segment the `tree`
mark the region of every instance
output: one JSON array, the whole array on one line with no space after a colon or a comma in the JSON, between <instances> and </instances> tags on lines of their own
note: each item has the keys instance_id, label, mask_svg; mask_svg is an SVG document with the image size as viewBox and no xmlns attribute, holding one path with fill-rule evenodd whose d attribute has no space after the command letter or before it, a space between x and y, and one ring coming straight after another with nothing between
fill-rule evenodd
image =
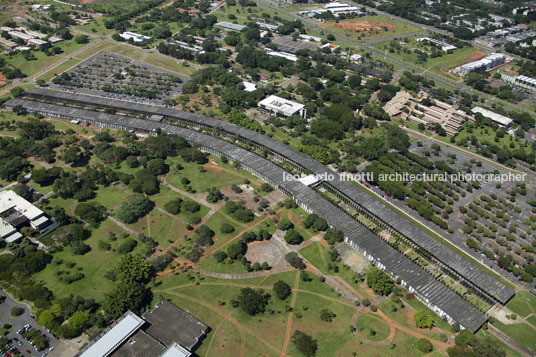
<instances>
[{"instance_id":1,"label":"tree","mask_svg":"<svg viewBox=\"0 0 536 357\"><path fill-rule=\"evenodd\" d=\"M208 246L213 244L213 242L212 238L214 237L215 233L215 232L205 225L203 225L197 229L194 235L195 241L198 245L203 246Z\"/></svg>"},{"instance_id":2,"label":"tree","mask_svg":"<svg viewBox=\"0 0 536 357\"><path fill-rule=\"evenodd\" d=\"M291 338L292 342L295 344L297 349L306 356L310 357L315 355L318 347L317 345L317 341L310 336L301 331L296 330Z\"/></svg>"},{"instance_id":3,"label":"tree","mask_svg":"<svg viewBox=\"0 0 536 357\"><path fill-rule=\"evenodd\" d=\"M342 230L335 228L331 228L326 231L324 238L330 245L334 245L337 243L342 242L344 238L344 234Z\"/></svg>"},{"instance_id":4,"label":"tree","mask_svg":"<svg viewBox=\"0 0 536 357\"><path fill-rule=\"evenodd\" d=\"M18 316L22 315L25 311L25 309L21 307L15 306L10 309L10 315L15 317Z\"/></svg>"},{"instance_id":5,"label":"tree","mask_svg":"<svg viewBox=\"0 0 536 357\"><path fill-rule=\"evenodd\" d=\"M239 242L233 243L228 246L226 251L227 255L230 259L237 259L239 255L243 255L246 253L247 249L247 245L243 242L240 240Z\"/></svg>"},{"instance_id":6,"label":"tree","mask_svg":"<svg viewBox=\"0 0 536 357\"><path fill-rule=\"evenodd\" d=\"M235 230L234 226L226 222L223 222L220 227L220 231L225 234L231 233Z\"/></svg>"},{"instance_id":7,"label":"tree","mask_svg":"<svg viewBox=\"0 0 536 357\"><path fill-rule=\"evenodd\" d=\"M117 217L122 221L126 223L134 223L151 211L154 205L155 204L142 194L133 194L127 202L122 205L117 214Z\"/></svg>"},{"instance_id":8,"label":"tree","mask_svg":"<svg viewBox=\"0 0 536 357\"><path fill-rule=\"evenodd\" d=\"M89 42L89 38L88 36L83 34L79 34L74 37L74 41L78 44L85 44Z\"/></svg>"},{"instance_id":9,"label":"tree","mask_svg":"<svg viewBox=\"0 0 536 357\"><path fill-rule=\"evenodd\" d=\"M224 261L227 257L227 254L223 251L218 251L214 253L213 256L216 261L220 263Z\"/></svg>"},{"instance_id":10,"label":"tree","mask_svg":"<svg viewBox=\"0 0 536 357\"><path fill-rule=\"evenodd\" d=\"M416 344L417 349L424 353L428 353L432 351L433 350L433 346L431 342L428 340L424 338L422 338L418 340Z\"/></svg>"},{"instance_id":11,"label":"tree","mask_svg":"<svg viewBox=\"0 0 536 357\"><path fill-rule=\"evenodd\" d=\"M298 269L302 270L306 268L306 265L296 252L290 252L285 255L285 259L290 265L296 269Z\"/></svg>"},{"instance_id":12,"label":"tree","mask_svg":"<svg viewBox=\"0 0 536 357\"><path fill-rule=\"evenodd\" d=\"M14 188L14 192L21 197L25 199L30 202L33 202L33 195L28 186L24 184L17 184Z\"/></svg>"},{"instance_id":13,"label":"tree","mask_svg":"<svg viewBox=\"0 0 536 357\"><path fill-rule=\"evenodd\" d=\"M382 270L374 267L367 272L366 276L366 280L367 286L373 290L376 294L381 295L389 295L391 292L394 285L394 281Z\"/></svg>"},{"instance_id":14,"label":"tree","mask_svg":"<svg viewBox=\"0 0 536 357\"><path fill-rule=\"evenodd\" d=\"M280 280L275 283L274 282L273 288L276 294L280 300L285 300L291 293L291 287L285 282L281 280Z\"/></svg>"},{"instance_id":15,"label":"tree","mask_svg":"<svg viewBox=\"0 0 536 357\"><path fill-rule=\"evenodd\" d=\"M432 316L425 311L423 310L418 310L414 315L414 321L417 327L422 329L427 328L432 328L434 324L434 321Z\"/></svg>"},{"instance_id":16,"label":"tree","mask_svg":"<svg viewBox=\"0 0 536 357\"><path fill-rule=\"evenodd\" d=\"M178 198L168 202L164 205L164 209L170 213L176 215L180 213L182 201L180 198Z\"/></svg>"},{"instance_id":17,"label":"tree","mask_svg":"<svg viewBox=\"0 0 536 357\"><path fill-rule=\"evenodd\" d=\"M320 319L323 321L328 322L332 322L333 320L336 316L337 315L330 310L328 309L322 309L320 312Z\"/></svg>"},{"instance_id":18,"label":"tree","mask_svg":"<svg viewBox=\"0 0 536 357\"><path fill-rule=\"evenodd\" d=\"M476 341L476 338L470 331L466 330L462 330L455 338L455 344L458 346L462 347L466 347L470 345L474 345Z\"/></svg>"},{"instance_id":19,"label":"tree","mask_svg":"<svg viewBox=\"0 0 536 357\"><path fill-rule=\"evenodd\" d=\"M278 225L278 228L281 230L288 230L294 227L294 224L286 217L282 217Z\"/></svg>"},{"instance_id":20,"label":"tree","mask_svg":"<svg viewBox=\"0 0 536 357\"><path fill-rule=\"evenodd\" d=\"M303 238L300 233L293 228L290 228L285 234L284 238L287 243L292 245L296 245L300 244L303 240Z\"/></svg>"},{"instance_id":21,"label":"tree","mask_svg":"<svg viewBox=\"0 0 536 357\"><path fill-rule=\"evenodd\" d=\"M268 303L268 295L261 290L255 290L249 287L241 289L241 293L237 298L239 305L243 311L252 316L265 312L265 308Z\"/></svg>"}]
</instances>

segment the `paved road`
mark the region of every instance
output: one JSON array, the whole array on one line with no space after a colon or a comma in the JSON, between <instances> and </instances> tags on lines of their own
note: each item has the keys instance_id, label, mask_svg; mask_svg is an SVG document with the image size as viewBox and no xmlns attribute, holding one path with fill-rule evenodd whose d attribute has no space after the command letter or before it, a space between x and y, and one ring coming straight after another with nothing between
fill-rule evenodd
<instances>
[{"instance_id":1,"label":"paved road","mask_svg":"<svg viewBox=\"0 0 536 357\"><path fill-rule=\"evenodd\" d=\"M60 341L49 333L34 320L31 316L27 305L15 301L4 291L0 289L0 295L6 296L6 300L2 303L0 303L0 312L1 316L0 323L2 326L7 323L11 324L13 326L6 337L11 340L10 342L25 356L41 356L45 351L45 350L39 352L25 340L22 336L17 334L18 331L27 324L29 324L34 328L45 334L47 337L50 347L57 347ZM10 310L14 307L21 307L25 309L25 311L21 316L13 318L10 317ZM21 344L13 341L14 338L17 338ZM32 353L29 354L24 351L28 350Z\"/></svg>"}]
</instances>

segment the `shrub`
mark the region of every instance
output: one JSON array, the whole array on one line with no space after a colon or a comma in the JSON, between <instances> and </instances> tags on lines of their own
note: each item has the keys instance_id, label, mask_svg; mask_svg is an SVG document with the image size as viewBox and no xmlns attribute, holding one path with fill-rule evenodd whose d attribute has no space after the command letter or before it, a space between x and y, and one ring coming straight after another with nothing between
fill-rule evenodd
<instances>
[{"instance_id":1,"label":"shrub","mask_svg":"<svg viewBox=\"0 0 536 357\"><path fill-rule=\"evenodd\" d=\"M273 288L277 296L280 300L285 300L291 293L291 287L285 282L281 280L280 280L275 283L274 282Z\"/></svg>"},{"instance_id":2,"label":"shrub","mask_svg":"<svg viewBox=\"0 0 536 357\"><path fill-rule=\"evenodd\" d=\"M432 351L433 350L433 346L431 342L428 340L424 338L422 338L417 341L416 346L418 350L424 353L428 353Z\"/></svg>"},{"instance_id":3,"label":"shrub","mask_svg":"<svg viewBox=\"0 0 536 357\"><path fill-rule=\"evenodd\" d=\"M25 311L25 309L21 307L16 306L11 308L10 313L11 316L18 316L22 315Z\"/></svg>"},{"instance_id":4,"label":"shrub","mask_svg":"<svg viewBox=\"0 0 536 357\"><path fill-rule=\"evenodd\" d=\"M423 310L418 310L414 315L414 321L415 323L418 328L432 328L434 324L434 321L432 316L425 311Z\"/></svg>"}]
</instances>

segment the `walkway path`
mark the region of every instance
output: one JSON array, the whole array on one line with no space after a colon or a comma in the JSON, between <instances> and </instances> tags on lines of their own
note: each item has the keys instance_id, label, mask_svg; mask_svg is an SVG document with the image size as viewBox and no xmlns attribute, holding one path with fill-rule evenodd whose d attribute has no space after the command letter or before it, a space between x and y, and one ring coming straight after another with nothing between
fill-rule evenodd
<instances>
[{"instance_id":1,"label":"walkway path","mask_svg":"<svg viewBox=\"0 0 536 357\"><path fill-rule=\"evenodd\" d=\"M126 231L130 233L136 237L138 237L140 233L129 227L125 224L122 222L111 216L108 216L108 219Z\"/></svg>"},{"instance_id":2,"label":"walkway path","mask_svg":"<svg viewBox=\"0 0 536 357\"><path fill-rule=\"evenodd\" d=\"M287 322L285 335L283 347L281 351L280 357L285 357L290 339L292 324L292 319L294 314L293 309L294 308L298 292L294 291L290 305L291 309ZM296 274L296 276L294 284L294 289L296 290L299 288L300 274Z\"/></svg>"}]
</instances>

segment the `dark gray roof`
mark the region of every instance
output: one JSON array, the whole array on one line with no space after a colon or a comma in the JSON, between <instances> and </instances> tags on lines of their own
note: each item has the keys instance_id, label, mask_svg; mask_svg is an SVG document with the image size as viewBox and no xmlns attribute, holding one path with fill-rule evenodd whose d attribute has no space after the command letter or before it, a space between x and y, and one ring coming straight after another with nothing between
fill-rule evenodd
<instances>
[{"instance_id":1,"label":"dark gray roof","mask_svg":"<svg viewBox=\"0 0 536 357\"><path fill-rule=\"evenodd\" d=\"M439 261L452 269L462 277L500 302L504 304L516 293L512 290L455 252L444 245L412 223L399 215L381 202L370 196L350 182L339 180L339 176L329 168L306 155L276 140L242 127L206 116L159 106L109 99L37 87L28 91L29 95L40 97L52 97L65 101L69 101L103 107L112 107L122 111L133 111L150 115L156 114L181 121L187 121L193 124L219 128L227 132L235 134L269 148L310 172L320 175L325 174L332 174L337 180L326 182L358 204L419 246L426 250Z\"/></svg>"},{"instance_id":2,"label":"dark gray roof","mask_svg":"<svg viewBox=\"0 0 536 357\"><path fill-rule=\"evenodd\" d=\"M113 357L135 357L158 356L162 354L165 351L166 347L158 341L151 336L146 333L142 330L138 330L133 336L126 341L116 350L110 355Z\"/></svg>"},{"instance_id":3,"label":"dark gray roof","mask_svg":"<svg viewBox=\"0 0 536 357\"><path fill-rule=\"evenodd\" d=\"M201 340L205 337L209 330L208 326L178 307L167 301L163 300L155 305L154 309L143 314L142 317L148 324L143 327L146 333L147 333L166 346L170 346L173 343L177 343L191 351L196 347Z\"/></svg>"},{"instance_id":4,"label":"dark gray roof","mask_svg":"<svg viewBox=\"0 0 536 357\"><path fill-rule=\"evenodd\" d=\"M465 327L475 332L486 320L485 315L440 282L435 279L425 270L402 255L384 241L337 207L322 197L315 191L299 182L291 181L284 181L283 177L286 173L283 169L263 157L223 140L192 130L175 126L116 115L104 114L81 109L69 108L57 105L30 101L21 99L10 99L5 105L12 106L19 104L31 111L38 110L81 118L96 118L103 123L112 123L119 124L127 128L146 130L155 130L160 127L163 132L179 135L192 143L212 148L234 160L238 161L261 174L266 181L287 192L314 212L325 218L329 224L342 230L348 239L379 261L386 269L399 277L416 290L420 297L435 305ZM163 329L159 326L158 331L150 330L145 330L163 343L168 344L171 338L168 334L171 328ZM157 314L152 318L147 314L143 316L149 323L158 321L169 313Z\"/></svg>"}]
</instances>

